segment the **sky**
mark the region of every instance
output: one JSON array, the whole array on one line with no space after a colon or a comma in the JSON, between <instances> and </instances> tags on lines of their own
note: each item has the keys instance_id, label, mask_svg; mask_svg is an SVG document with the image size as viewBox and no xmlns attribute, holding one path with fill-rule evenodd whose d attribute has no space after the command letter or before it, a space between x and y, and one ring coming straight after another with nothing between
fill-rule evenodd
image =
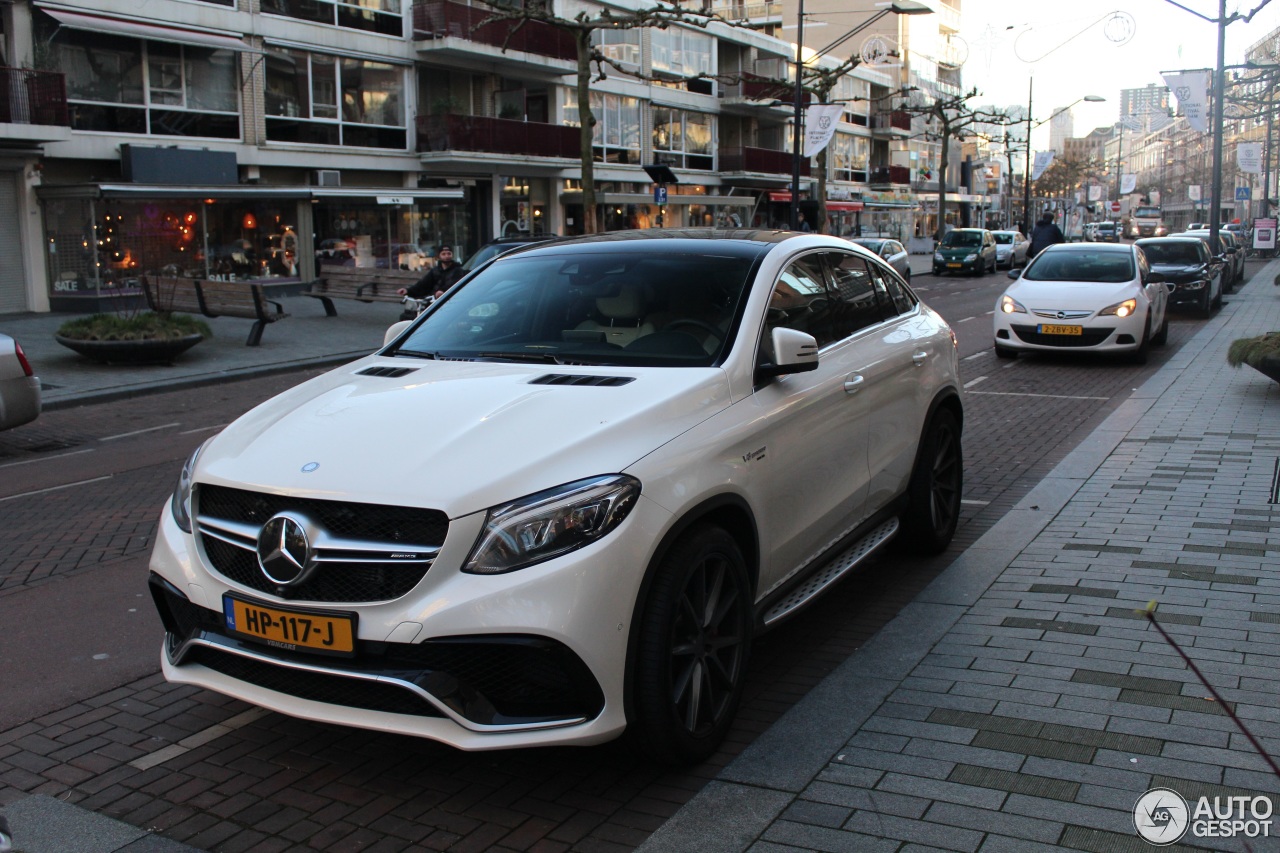
<instances>
[{"instance_id":1,"label":"sky","mask_svg":"<svg viewBox=\"0 0 1280 853\"><path fill-rule=\"evenodd\" d=\"M1163 83L1161 72L1214 67L1216 60L1217 26L1163 0L1030 0L961 0L963 38L969 53L962 70L965 88L976 87L982 94L973 103L998 105L1027 104L1029 77L1033 77L1033 118L1038 121L1087 94L1105 97L1104 103L1080 103L1073 107L1073 135L1083 136L1095 127L1112 125L1119 117L1119 90ZM1248 23L1239 20L1227 27L1225 64L1241 63L1246 49L1280 25L1280 0L1272 0ZM1212 19L1217 16L1218 0L1177 0L1182 5ZM1245 14L1257 8L1264 0L1227 0L1227 11ZM1048 148L1048 122L1033 134L1033 148ZM1128 15L1129 19L1111 17L1118 10Z\"/></svg>"}]
</instances>

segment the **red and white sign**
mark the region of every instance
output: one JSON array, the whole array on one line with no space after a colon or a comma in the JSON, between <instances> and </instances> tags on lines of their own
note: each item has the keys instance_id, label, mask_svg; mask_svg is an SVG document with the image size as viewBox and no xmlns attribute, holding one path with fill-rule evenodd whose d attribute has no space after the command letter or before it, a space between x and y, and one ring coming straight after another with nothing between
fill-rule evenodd
<instances>
[{"instance_id":1,"label":"red and white sign","mask_svg":"<svg viewBox=\"0 0 1280 853\"><path fill-rule=\"evenodd\" d=\"M1121 202L1117 200L1110 203L1110 210L1114 213L1119 213L1121 210Z\"/></svg>"}]
</instances>

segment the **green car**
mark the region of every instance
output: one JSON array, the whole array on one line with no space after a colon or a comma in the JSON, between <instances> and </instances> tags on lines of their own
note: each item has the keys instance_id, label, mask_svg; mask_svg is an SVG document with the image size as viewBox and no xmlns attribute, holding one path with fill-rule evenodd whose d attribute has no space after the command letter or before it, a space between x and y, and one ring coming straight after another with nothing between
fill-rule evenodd
<instances>
[{"instance_id":1,"label":"green car","mask_svg":"<svg viewBox=\"0 0 1280 853\"><path fill-rule=\"evenodd\" d=\"M935 251L933 263L933 273L937 275L946 272L960 273L965 272L975 275L982 275L997 268L997 251L995 238L989 230L973 228L959 228L947 233Z\"/></svg>"}]
</instances>

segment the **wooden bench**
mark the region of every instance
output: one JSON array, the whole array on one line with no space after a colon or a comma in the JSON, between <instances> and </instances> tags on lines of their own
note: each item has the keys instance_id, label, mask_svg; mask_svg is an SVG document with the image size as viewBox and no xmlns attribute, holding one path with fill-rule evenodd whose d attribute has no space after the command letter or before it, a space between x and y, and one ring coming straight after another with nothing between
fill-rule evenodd
<instances>
[{"instance_id":1,"label":"wooden bench","mask_svg":"<svg viewBox=\"0 0 1280 853\"><path fill-rule=\"evenodd\" d=\"M338 316L332 300L337 299L347 299L365 302L400 302L402 298L397 291L402 288L409 288L424 276L426 271L413 271L394 269L330 267L323 269L319 278L302 291L302 295L322 300L327 317Z\"/></svg>"},{"instance_id":2,"label":"wooden bench","mask_svg":"<svg viewBox=\"0 0 1280 853\"><path fill-rule=\"evenodd\" d=\"M178 312L200 314L209 317L231 316L256 320L247 339L246 346L258 346L264 329L267 324L289 317L280 303L267 299L262 285L257 283L154 276L143 276L141 281L150 309L157 312Z\"/></svg>"}]
</instances>

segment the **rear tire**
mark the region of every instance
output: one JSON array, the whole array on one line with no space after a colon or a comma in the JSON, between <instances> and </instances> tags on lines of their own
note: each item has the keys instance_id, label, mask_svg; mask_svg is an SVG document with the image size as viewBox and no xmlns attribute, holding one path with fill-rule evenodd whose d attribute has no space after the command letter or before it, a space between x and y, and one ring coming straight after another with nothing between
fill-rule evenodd
<instances>
[{"instance_id":1,"label":"rear tire","mask_svg":"<svg viewBox=\"0 0 1280 853\"><path fill-rule=\"evenodd\" d=\"M720 527L700 525L686 532L674 545L658 567L641 612L631 693L634 712L628 731L635 747L647 758L671 765L703 762L715 752L727 732L742 698L753 629L751 591L744 558L735 540Z\"/></svg>"},{"instance_id":2,"label":"rear tire","mask_svg":"<svg viewBox=\"0 0 1280 853\"><path fill-rule=\"evenodd\" d=\"M908 488L909 506L902 516L903 540L907 548L918 554L931 555L945 550L954 536L960 511L963 480L963 462L961 444L961 427L956 415L949 408L938 408L924 433Z\"/></svg>"}]
</instances>

